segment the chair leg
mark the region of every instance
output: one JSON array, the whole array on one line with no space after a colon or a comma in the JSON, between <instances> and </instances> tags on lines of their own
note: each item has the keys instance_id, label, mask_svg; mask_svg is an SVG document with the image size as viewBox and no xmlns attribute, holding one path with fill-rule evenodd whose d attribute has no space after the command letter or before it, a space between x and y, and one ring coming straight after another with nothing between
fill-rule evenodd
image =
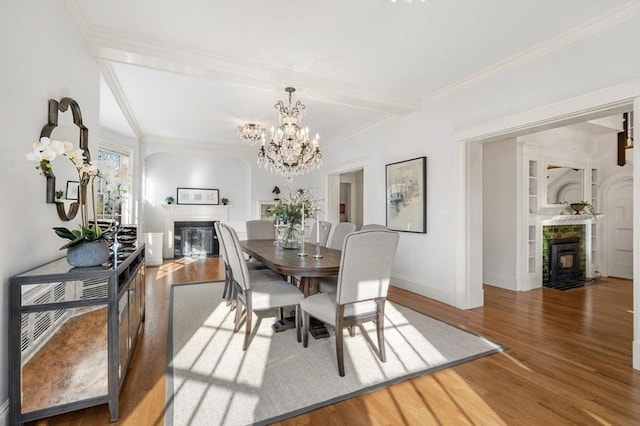
<instances>
[{"instance_id":1,"label":"chair leg","mask_svg":"<svg viewBox=\"0 0 640 426\"><path fill-rule=\"evenodd\" d=\"M236 310L234 320L234 333L238 332L241 322L241 313L242 309L239 303L237 301L236 306Z\"/></svg>"},{"instance_id":2,"label":"chair leg","mask_svg":"<svg viewBox=\"0 0 640 426\"><path fill-rule=\"evenodd\" d=\"M246 307L245 324L245 334L243 346L243 350L247 349L249 345L252 332L252 320L253 312L252 308L250 290L245 291L245 299L246 297L245 303Z\"/></svg>"},{"instance_id":3,"label":"chair leg","mask_svg":"<svg viewBox=\"0 0 640 426\"><path fill-rule=\"evenodd\" d=\"M295 306L295 320L296 332L297 342L300 343L301 341L301 332L300 325L301 321L300 316L300 309L299 304Z\"/></svg>"},{"instance_id":4,"label":"chair leg","mask_svg":"<svg viewBox=\"0 0 640 426\"><path fill-rule=\"evenodd\" d=\"M354 327L353 325L348 327L349 335L352 337L356 336L355 335L355 325Z\"/></svg>"},{"instance_id":5,"label":"chair leg","mask_svg":"<svg viewBox=\"0 0 640 426\"><path fill-rule=\"evenodd\" d=\"M344 363L343 348L343 342L344 338L343 334L344 322L344 305L338 305L335 331L336 335L336 352L338 367L339 375L344 378L345 375Z\"/></svg>"},{"instance_id":6,"label":"chair leg","mask_svg":"<svg viewBox=\"0 0 640 426\"><path fill-rule=\"evenodd\" d=\"M306 312L302 311L303 313L304 326L303 333L303 347L307 348L308 344L308 338L310 323L310 315Z\"/></svg>"},{"instance_id":7,"label":"chair leg","mask_svg":"<svg viewBox=\"0 0 640 426\"><path fill-rule=\"evenodd\" d=\"M379 352L380 358L382 362L386 362L386 355L384 335L384 312L385 300L380 298L377 302L378 306L378 317L376 321L377 336L378 342Z\"/></svg>"},{"instance_id":8,"label":"chair leg","mask_svg":"<svg viewBox=\"0 0 640 426\"><path fill-rule=\"evenodd\" d=\"M234 327L234 333L238 332L240 327L241 321L242 310L241 303L241 297L236 288L235 284L234 282L233 291L233 295L235 306L236 311L234 321L235 326Z\"/></svg>"}]
</instances>

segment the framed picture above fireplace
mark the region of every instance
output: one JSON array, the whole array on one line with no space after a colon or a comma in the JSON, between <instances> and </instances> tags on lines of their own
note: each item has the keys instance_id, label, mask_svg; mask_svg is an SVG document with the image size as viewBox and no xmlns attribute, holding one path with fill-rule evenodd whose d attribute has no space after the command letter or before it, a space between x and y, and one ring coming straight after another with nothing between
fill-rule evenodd
<instances>
[{"instance_id":1,"label":"framed picture above fireplace","mask_svg":"<svg viewBox=\"0 0 640 426\"><path fill-rule=\"evenodd\" d=\"M219 189L190 188L177 188L177 204L202 205L219 205Z\"/></svg>"}]
</instances>

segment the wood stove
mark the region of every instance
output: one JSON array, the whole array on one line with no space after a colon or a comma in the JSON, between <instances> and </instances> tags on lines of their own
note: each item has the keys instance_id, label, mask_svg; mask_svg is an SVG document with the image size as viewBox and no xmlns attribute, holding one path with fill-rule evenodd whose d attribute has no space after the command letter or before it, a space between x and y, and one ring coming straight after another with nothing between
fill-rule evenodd
<instances>
[{"instance_id":1,"label":"wood stove","mask_svg":"<svg viewBox=\"0 0 640 426\"><path fill-rule=\"evenodd\" d=\"M580 238L576 237L569 238L549 239L549 282L557 282L572 281L581 278L579 255Z\"/></svg>"}]
</instances>

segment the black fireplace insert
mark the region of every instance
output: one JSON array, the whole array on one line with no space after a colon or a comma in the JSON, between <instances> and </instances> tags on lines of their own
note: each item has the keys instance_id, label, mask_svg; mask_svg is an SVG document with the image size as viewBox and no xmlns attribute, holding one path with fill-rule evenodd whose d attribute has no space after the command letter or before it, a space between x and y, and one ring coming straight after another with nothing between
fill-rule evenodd
<instances>
[{"instance_id":1,"label":"black fireplace insert","mask_svg":"<svg viewBox=\"0 0 640 426\"><path fill-rule=\"evenodd\" d=\"M216 234L213 221L183 221L174 223L174 258L185 257L210 257L219 255L219 247L218 238Z\"/></svg>"},{"instance_id":2,"label":"black fireplace insert","mask_svg":"<svg viewBox=\"0 0 640 426\"><path fill-rule=\"evenodd\" d=\"M580 268L579 250L580 242L580 238L576 237L569 238L551 239L548 241L549 246L549 282L562 282L580 279L582 275Z\"/></svg>"}]
</instances>

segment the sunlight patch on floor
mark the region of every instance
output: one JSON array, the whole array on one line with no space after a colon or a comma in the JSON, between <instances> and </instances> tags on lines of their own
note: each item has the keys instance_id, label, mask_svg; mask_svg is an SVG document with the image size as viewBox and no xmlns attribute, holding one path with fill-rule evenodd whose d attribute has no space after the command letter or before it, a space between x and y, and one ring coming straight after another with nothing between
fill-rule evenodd
<instances>
[{"instance_id":1,"label":"sunlight patch on floor","mask_svg":"<svg viewBox=\"0 0 640 426\"><path fill-rule=\"evenodd\" d=\"M189 353L180 351L174 355L174 385L176 389L176 398L189 382L188 398L180 398L186 405L182 409L193 414L186 416L196 422L195 416L201 404L207 404L213 401L228 412L239 410L233 405L242 404L242 410L254 410L259 402L259 395L252 395L246 391L246 388L259 389L263 383L269 349L272 340L270 336L258 333L252 338L251 347L259 347L259 350L241 351L244 337L244 327L235 334L232 328L219 326L229 321L229 317L236 312L232 312L223 300L203 322L182 347L189 348ZM252 326L256 326L257 319L254 314ZM239 385L246 387L244 392ZM221 382L227 383L221 387Z\"/></svg>"},{"instance_id":2,"label":"sunlight patch on floor","mask_svg":"<svg viewBox=\"0 0 640 426\"><path fill-rule=\"evenodd\" d=\"M609 426L612 424L601 417L590 411L585 409L586 410L582 410L586 413L600 424Z\"/></svg>"},{"instance_id":3,"label":"sunlight patch on floor","mask_svg":"<svg viewBox=\"0 0 640 426\"><path fill-rule=\"evenodd\" d=\"M506 425L499 415L495 412L473 388L452 369L446 369L434 374L420 377L379 390L364 398L364 403L370 418L384 417L390 415L397 416L398 424L441 424L474 425L484 424L499 425ZM386 407L384 416L377 416L381 406ZM390 413L388 407L395 407Z\"/></svg>"},{"instance_id":4,"label":"sunlight patch on floor","mask_svg":"<svg viewBox=\"0 0 640 426\"><path fill-rule=\"evenodd\" d=\"M524 369L531 372L532 370L521 362L508 354L505 352L501 352L500 355L505 357L515 364L523 369Z\"/></svg>"}]
</instances>

